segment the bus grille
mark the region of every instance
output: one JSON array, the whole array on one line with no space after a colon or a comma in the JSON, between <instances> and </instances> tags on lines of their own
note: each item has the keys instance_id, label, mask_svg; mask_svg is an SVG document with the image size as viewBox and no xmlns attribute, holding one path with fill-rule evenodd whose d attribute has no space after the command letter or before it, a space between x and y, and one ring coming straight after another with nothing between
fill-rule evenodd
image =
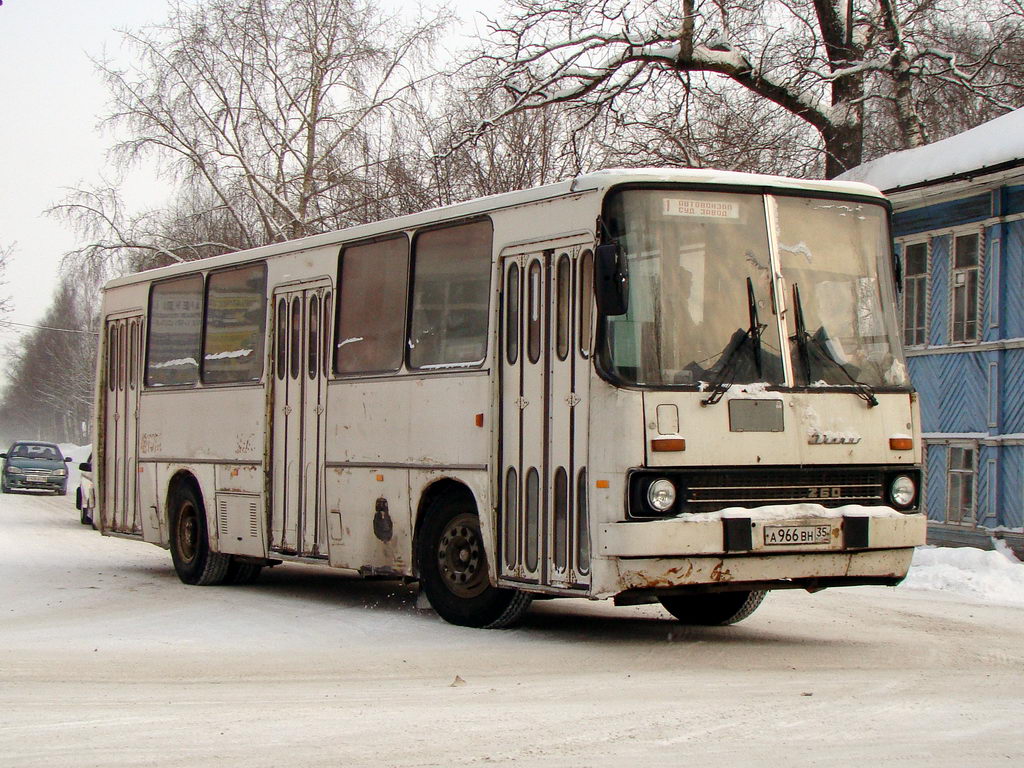
<instances>
[{"instance_id":1,"label":"bus grille","mask_svg":"<svg viewBox=\"0 0 1024 768\"><path fill-rule=\"evenodd\" d=\"M691 513L709 512L728 507L752 507L771 504L816 503L829 508L853 504L872 506L883 504L883 474L882 470L833 468L793 469L776 468L769 470L730 470L708 471L685 475L681 479L686 488L683 512Z\"/></svg>"}]
</instances>

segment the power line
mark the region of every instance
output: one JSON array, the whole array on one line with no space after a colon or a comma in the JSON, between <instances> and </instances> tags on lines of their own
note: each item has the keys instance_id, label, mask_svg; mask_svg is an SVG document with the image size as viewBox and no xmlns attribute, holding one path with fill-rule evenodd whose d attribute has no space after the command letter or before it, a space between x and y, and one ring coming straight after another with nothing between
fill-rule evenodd
<instances>
[{"instance_id":1,"label":"power line","mask_svg":"<svg viewBox=\"0 0 1024 768\"><path fill-rule=\"evenodd\" d=\"M24 328L62 332L71 333L84 334L98 336L100 332L78 329L63 328L48 326L36 325L13 322L13 321L0 320L0 327L7 326L15 326Z\"/></svg>"}]
</instances>

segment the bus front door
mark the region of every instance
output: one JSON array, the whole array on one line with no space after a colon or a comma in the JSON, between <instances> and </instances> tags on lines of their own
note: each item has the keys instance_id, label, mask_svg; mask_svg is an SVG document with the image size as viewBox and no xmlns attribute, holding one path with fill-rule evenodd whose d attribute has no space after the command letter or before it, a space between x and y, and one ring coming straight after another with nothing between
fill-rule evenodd
<instances>
[{"instance_id":1,"label":"bus front door","mask_svg":"<svg viewBox=\"0 0 1024 768\"><path fill-rule=\"evenodd\" d=\"M554 243L551 248L506 256L502 261L501 476L501 517L499 529L501 572L503 579L573 589L585 588L589 582L590 558L586 471L589 404L589 359L592 288L592 255L585 242Z\"/></svg>"},{"instance_id":2,"label":"bus front door","mask_svg":"<svg viewBox=\"0 0 1024 768\"><path fill-rule=\"evenodd\" d=\"M272 500L270 548L279 553L318 558L327 558L326 507L324 500L324 476L326 383L329 366L332 293L329 283L325 281L275 291L274 384L272 388Z\"/></svg>"},{"instance_id":3,"label":"bus front door","mask_svg":"<svg viewBox=\"0 0 1024 768\"><path fill-rule=\"evenodd\" d=\"M102 477L102 503L101 518L103 530L123 534L142 535L137 501L138 405L142 374L143 319L141 314L106 320L105 419Z\"/></svg>"}]
</instances>

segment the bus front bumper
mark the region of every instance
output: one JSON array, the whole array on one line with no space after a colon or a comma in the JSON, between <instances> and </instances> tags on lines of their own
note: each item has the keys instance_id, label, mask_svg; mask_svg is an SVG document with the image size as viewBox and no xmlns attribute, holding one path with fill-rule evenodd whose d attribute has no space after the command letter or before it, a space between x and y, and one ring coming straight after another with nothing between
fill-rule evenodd
<instances>
[{"instance_id":1,"label":"bus front bumper","mask_svg":"<svg viewBox=\"0 0 1024 768\"><path fill-rule=\"evenodd\" d=\"M619 591L693 589L705 591L750 588L818 588L862 584L895 584L904 578L909 568L914 547L925 543L926 519L924 513L902 514L888 508L857 509L845 514L842 508L807 517L787 517L778 507L676 517L665 521L612 523L600 527L599 553L618 562Z\"/></svg>"}]
</instances>

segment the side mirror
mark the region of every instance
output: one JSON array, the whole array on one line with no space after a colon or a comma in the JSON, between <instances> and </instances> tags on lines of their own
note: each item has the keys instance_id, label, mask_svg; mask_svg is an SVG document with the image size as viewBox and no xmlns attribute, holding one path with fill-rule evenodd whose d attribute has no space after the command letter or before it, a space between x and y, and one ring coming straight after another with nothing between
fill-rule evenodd
<instances>
[{"instance_id":1,"label":"side mirror","mask_svg":"<svg viewBox=\"0 0 1024 768\"><path fill-rule=\"evenodd\" d=\"M72 457L68 456L69 457L64 457L63 460L65 462L70 462L72 461Z\"/></svg>"},{"instance_id":2,"label":"side mirror","mask_svg":"<svg viewBox=\"0 0 1024 768\"><path fill-rule=\"evenodd\" d=\"M80 471L85 472L91 472L92 470L91 462L81 462L78 467Z\"/></svg>"},{"instance_id":3,"label":"side mirror","mask_svg":"<svg viewBox=\"0 0 1024 768\"><path fill-rule=\"evenodd\" d=\"M608 243L597 246L595 250L595 287L597 306L600 313L607 316L617 316L626 314L628 307L628 272L625 260L617 243Z\"/></svg>"},{"instance_id":4,"label":"side mirror","mask_svg":"<svg viewBox=\"0 0 1024 768\"><path fill-rule=\"evenodd\" d=\"M0 453L0 459L6 459L8 458L8 454L6 453Z\"/></svg>"}]
</instances>

